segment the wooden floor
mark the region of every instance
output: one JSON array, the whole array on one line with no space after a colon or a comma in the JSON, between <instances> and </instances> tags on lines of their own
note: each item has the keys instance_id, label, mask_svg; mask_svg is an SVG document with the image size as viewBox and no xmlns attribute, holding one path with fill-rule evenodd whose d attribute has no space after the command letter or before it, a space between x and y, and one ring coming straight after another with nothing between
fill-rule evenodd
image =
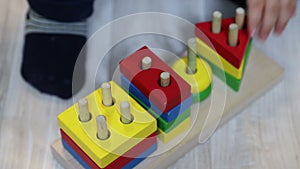
<instances>
[{"instance_id":1,"label":"wooden floor","mask_svg":"<svg viewBox=\"0 0 300 169\"><path fill-rule=\"evenodd\" d=\"M300 168L300 86L300 35L299 31L300 23L300 9L297 9L297 16L291 21L282 37L272 37L264 44L255 39L254 44L286 69L284 81L253 104L215 133L209 141L197 147L188 153L169 168L205 168L218 169L241 168L296 169ZM72 101L63 101L57 98L41 94L32 88L23 81L19 73L23 40L24 17L27 7L25 0L0 0L0 168L6 169L27 168L62 168L52 158L50 144L59 137L59 133L56 116L69 105Z\"/></svg>"}]
</instances>

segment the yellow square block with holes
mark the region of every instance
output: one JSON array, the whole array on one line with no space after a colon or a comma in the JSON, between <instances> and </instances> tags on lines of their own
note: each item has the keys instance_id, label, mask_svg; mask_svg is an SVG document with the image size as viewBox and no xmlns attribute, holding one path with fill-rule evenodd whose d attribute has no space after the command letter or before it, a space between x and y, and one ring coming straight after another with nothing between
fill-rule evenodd
<instances>
[{"instance_id":1,"label":"yellow square block with holes","mask_svg":"<svg viewBox=\"0 0 300 169\"><path fill-rule=\"evenodd\" d=\"M110 83L114 105L109 107L104 106L102 103L101 87L86 97L88 104L89 110L92 116L91 120L87 122L81 122L79 119L78 104L75 104L59 115L58 120L59 125L62 129L96 164L102 168L106 167L108 165L137 144L156 131L157 129L156 119L154 118L143 108L122 89L115 83L111 81ZM103 115L106 117L108 129L110 133L110 137L106 140L98 140L97 135L96 116ZM129 124L123 124L120 119L120 103L123 101L129 101L131 108L131 113L133 117L133 122Z\"/></svg>"},{"instance_id":2,"label":"yellow square block with holes","mask_svg":"<svg viewBox=\"0 0 300 169\"><path fill-rule=\"evenodd\" d=\"M197 53L218 67L222 70L223 70L237 79L241 79L243 75L243 72L245 64L245 59L246 57L243 58L242 63L239 69L236 68L221 56L215 51L206 44L201 40L198 38L196 38L196 47Z\"/></svg>"},{"instance_id":3,"label":"yellow square block with holes","mask_svg":"<svg viewBox=\"0 0 300 169\"><path fill-rule=\"evenodd\" d=\"M195 74L190 74L186 73L187 63L187 57L182 57L184 58L179 59L174 63L172 67L174 71L178 74L186 81L191 85L191 93L196 94L197 94L205 90L211 85L212 79L212 71L208 63L205 61L199 58L196 58L196 70Z\"/></svg>"},{"instance_id":4,"label":"yellow square block with holes","mask_svg":"<svg viewBox=\"0 0 300 169\"><path fill-rule=\"evenodd\" d=\"M163 141L164 143L168 143L169 142L182 133L190 127L191 123L191 118L189 117L180 124L175 128L168 133L163 132L162 130L158 128L158 135L159 139Z\"/></svg>"}]
</instances>

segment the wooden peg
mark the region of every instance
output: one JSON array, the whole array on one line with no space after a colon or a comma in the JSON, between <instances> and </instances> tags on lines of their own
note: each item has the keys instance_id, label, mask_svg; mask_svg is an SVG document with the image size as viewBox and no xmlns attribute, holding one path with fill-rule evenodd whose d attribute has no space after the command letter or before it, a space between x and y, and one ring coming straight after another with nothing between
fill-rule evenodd
<instances>
[{"instance_id":1,"label":"wooden peg","mask_svg":"<svg viewBox=\"0 0 300 169\"><path fill-rule=\"evenodd\" d=\"M160 85L163 87L168 87L170 84L170 76L169 72L162 72L160 75Z\"/></svg>"},{"instance_id":2,"label":"wooden peg","mask_svg":"<svg viewBox=\"0 0 300 169\"><path fill-rule=\"evenodd\" d=\"M91 113L89 112L88 103L87 99L83 98L85 99L80 99L78 103L79 111L79 120L82 122L87 122L91 120Z\"/></svg>"},{"instance_id":3,"label":"wooden peg","mask_svg":"<svg viewBox=\"0 0 300 169\"><path fill-rule=\"evenodd\" d=\"M102 93L103 105L108 106L112 106L113 104L113 100L111 92L111 85L108 83L106 82L101 85L102 91Z\"/></svg>"},{"instance_id":4,"label":"wooden peg","mask_svg":"<svg viewBox=\"0 0 300 169\"><path fill-rule=\"evenodd\" d=\"M152 60L151 57L147 56L143 58L142 61L142 65L141 63L142 70L146 70L151 68L152 64Z\"/></svg>"},{"instance_id":5,"label":"wooden peg","mask_svg":"<svg viewBox=\"0 0 300 169\"><path fill-rule=\"evenodd\" d=\"M245 17L245 10L241 7L237 8L236 10L235 23L237 24L239 29L242 29L244 27Z\"/></svg>"},{"instance_id":6,"label":"wooden peg","mask_svg":"<svg viewBox=\"0 0 300 169\"><path fill-rule=\"evenodd\" d=\"M186 72L189 74L194 74L196 71L196 42L195 38L190 38L188 41L188 67L187 66Z\"/></svg>"},{"instance_id":7,"label":"wooden peg","mask_svg":"<svg viewBox=\"0 0 300 169\"><path fill-rule=\"evenodd\" d=\"M239 32L238 25L234 23L229 25L228 41L229 45L233 47L237 46L238 40L238 30Z\"/></svg>"},{"instance_id":8,"label":"wooden peg","mask_svg":"<svg viewBox=\"0 0 300 169\"><path fill-rule=\"evenodd\" d=\"M130 103L128 101L125 101L121 102L120 106L121 118L121 122L125 124L128 124L132 122L132 116L130 110Z\"/></svg>"},{"instance_id":9,"label":"wooden peg","mask_svg":"<svg viewBox=\"0 0 300 169\"><path fill-rule=\"evenodd\" d=\"M98 139L103 140L105 140L109 138L109 134L110 135L108 130L105 116L101 115L100 115L96 117L97 129L97 135Z\"/></svg>"},{"instance_id":10,"label":"wooden peg","mask_svg":"<svg viewBox=\"0 0 300 169\"><path fill-rule=\"evenodd\" d=\"M219 34L221 31L222 17L222 13L220 11L216 11L213 13L212 26L212 32L215 34Z\"/></svg>"}]
</instances>

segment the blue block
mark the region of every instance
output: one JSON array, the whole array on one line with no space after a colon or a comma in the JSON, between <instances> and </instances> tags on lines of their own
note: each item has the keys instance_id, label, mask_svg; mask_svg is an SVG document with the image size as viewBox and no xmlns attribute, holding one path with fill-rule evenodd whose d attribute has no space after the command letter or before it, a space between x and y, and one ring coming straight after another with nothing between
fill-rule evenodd
<instances>
[{"instance_id":1,"label":"blue block","mask_svg":"<svg viewBox=\"0 0 300 169\"><path fill-rule=\"evenodd\" d=\"M64 147L77 161L86 169L91 169L87 163L71 148L62 138L62 143Z\"/></svg>"},{"instance_id":2,"label":"blue block","mask_svg":"<svg viewBox=\"0 0 300 169\"><path fill-rule=\"evenodd\" d=\"M140 163L154 152L157 148L157 142L154 143L156 144L154 144L149 148L141 154L131 161L129 162L131 163L129 163L122 168L125 169L131 169L138 165Z\"/></svg>"},{"instance_id":3,"label":"blue block","mask_svg":"<svg viewBox=\"0 0 300 169\"><path fill-rule=\"evenodd\" d=\"M154 143L156 144L154 144L149 148L134 159L129 162L129 163L122 167L122 169L131 169L138 165L140 163L154 152L157 148L157 142ZM86 169L91 169L88 165L73 149L62 139L62 142L64 147L79 163Z\"/></svg>"},{"instance_id":4,"label":"blue block","mask_svg":"<svg viewBox=\"0 0 300 169\"><path fill-rule=\"evenodd\" d=\"M164 113L154 104L137 88L128 80L125 76L121 75L121 84L124 89L129 93L135 96L147 106L147 108L151 108L156 114L157 115L153 115L154 117L159 116L165 120L166 122L170 122L177 118L177 117L190 107L193 103L193 98L192 93L190 97L185 100L180 104L175 107L168 112Z\"/></svg>"}]
</instances>

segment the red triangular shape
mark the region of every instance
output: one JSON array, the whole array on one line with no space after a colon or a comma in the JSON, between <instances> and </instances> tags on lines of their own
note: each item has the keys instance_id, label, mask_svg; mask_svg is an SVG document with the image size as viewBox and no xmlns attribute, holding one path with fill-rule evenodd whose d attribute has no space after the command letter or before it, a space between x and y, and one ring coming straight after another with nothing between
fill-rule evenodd
<instances>
[{"instance_id":1,"label":"red triangular shape","mask_svg":"<svg viewBox=\"0 0 300 169\"><path fill-rule=\"evenodd\" d=\"M213 46L218 53L225 59L235 67L238 69L241 65L243 59L248 45L251 38L248 33L246 27L240 30L239 29L238 44L236 47L232 47L228 45L228 32L229 26L230 24L235 22L233 18L222 19L222 25L220 34L216 34L212 33L211 29L211 25L212 25L211 21L207 22L197 23L195 29L195 35L210 46L214 45Z\"/></svg>"}]
</instances>

